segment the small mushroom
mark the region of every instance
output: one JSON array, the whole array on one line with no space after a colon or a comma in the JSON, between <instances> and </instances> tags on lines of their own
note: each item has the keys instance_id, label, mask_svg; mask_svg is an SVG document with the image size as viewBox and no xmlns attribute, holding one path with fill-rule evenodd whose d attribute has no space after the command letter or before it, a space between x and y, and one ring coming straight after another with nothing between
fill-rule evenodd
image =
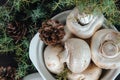
<instances>
[{"instance_id":1,"label":"small mushroom","mask_svg":"<svg viewBox=\"0 0 120 80\"><path fill-rule=\"evenodd\" d=\"M98 67L92 63L91 63L89 67L83 72L78 74L69 72L67 77L68 79L69 80L98 80L102 72L102 69Z\"/></svg>"},{"instance_id":2,"label":"small mushroom","mask_svg":"<svg viewBox=\"0 0 120 80\"><path fill-rule=\"evenodd\" d=\"M81 14L77 8L76 8L68 15L66 23L69 30L75 35L81 38L82 38L86 39L91 37L95 32L96 31L102 26L104 20L104 16L102 14L96 15L82 13Z\"/></svg>"},{"instance_id":3,"label":"small mushroom","mask_svg":"<svg viewBox=\"0 0 120 80\"><path fill-rule=\"evenodd\" d=\"M92 58L93 61L98 67L106 69L114 69L120 67L120 32L119 32L115 30L109 29L103 29L98 31L97 31L93 37L92 38L91 46Z\"/></svg>"},{"instance_id":4,"label":"small mushroom","mask_svg":"<svg viewBox=\"0 0 120 80\"><path fill-rule=\"evenodd\" d=\"M91 56L90 49L88 45L84 40L75 38L70 38L72 39L68 39L65 43L66 53L67 54L66 63L68 67L70 70L71 71L74 73L80 73L84 71L89 65L91 60Z\"/></svg>"},{"instance_id":5,"label":"small mushroom","mask_svg":"<svg viewBox=\"0 0 120 80\"><path fill-rule=\"evenodd\" d=\"M59 45L60 46L56 45L58 46L47 46L45 49L44 54L44 58L47 69L51 72L55 74L58 74L62 72L64 68L64 64L65 63L61 62L59 54L60 55L61 55L63 50L63 47Z\"/></svg>"}]
</instances>

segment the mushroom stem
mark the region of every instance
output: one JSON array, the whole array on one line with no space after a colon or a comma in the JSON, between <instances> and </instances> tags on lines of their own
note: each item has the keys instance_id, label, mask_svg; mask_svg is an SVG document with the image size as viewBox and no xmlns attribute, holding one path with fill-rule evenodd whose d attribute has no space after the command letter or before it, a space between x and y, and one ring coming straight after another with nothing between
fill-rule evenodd
<instances>
[{"instance_id":1,"label":"mushroom stem","mask_svg":"<svg viewBox=\"0 0 120 80\"><path fill-rule=\"evenodd\" d=\"M119 49L118 48L118 47L115 43L111 41L106 41L108 42L105 42L100 46L101 52L104 57L113 58L117 56L119 54L117 54Z\"/></svg>"},{"instance_id":2,"label":"mushroom stem","mask_svg":"<svg viewBox=\"0 0 120 80\"><path fill-rule=\"evenodd\" d=\"M76 19L78 20L78 24L79 23L82 25L86 25L90 23L93 19L94 18L93 15L89 14L81 13L83 14L78 14Z\"/></svg>"},{"instance_id":3,"label":"mushroom stem","mask_svg":"<svg viewBox=\"0 0 120 80\"><path fill-rule=\"evenodd\" d=\"M86 14L83 13L82 16L80 13L79 15L79 10L76 8L68 15L66 23L68 28L72 33L78 37L85 39L90 38L95 32L96 31L101 27L102 27L102 25L104 21L104 17L102 14L98 15Z\"/></svg>"}]
</instances>

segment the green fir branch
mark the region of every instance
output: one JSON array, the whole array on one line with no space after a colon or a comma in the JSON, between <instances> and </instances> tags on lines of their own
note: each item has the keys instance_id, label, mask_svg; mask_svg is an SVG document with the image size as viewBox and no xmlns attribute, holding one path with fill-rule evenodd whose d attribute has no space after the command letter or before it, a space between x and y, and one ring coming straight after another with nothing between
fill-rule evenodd
<instances>
[{"instance_id":1,"label":"green fir branch","mask_svg":"<svg viewBox=\"0 0 120 80\"><path fill-rule=\"evenodd\" d=\"M67 80L67 75L69 71L67 67L61 72L61 73L56 76L56 79L59 80Z\"/></svg>"},{"instance_id":2,"label":"green fir branch","mask_svg":"<svg viewBox=\"0 0 120 80\"><path fill-rule=\"evenodd\" d=\"M75 6L75 0L58 0L58 2L56 1L54 1L52 5L54 5L52 7L52 11L54 11L58 9L58 8L61 9L73 6Z\"/></svg>"},{"instance_id":3,"label":"green fir branch","mask_svg":"<svg viewBox=\"0 0 120 80\"><path fill-rule=\"evenodd\" d=\"M42 8L43 7L38 8L40 7L36 8L38 9L32 10L31 18L32 17L33 22L37 22L38 19L41 19L46 17L46 13L45 12Z\"/></svg>"},{"instance_id":4,"label":"green fir branch","mask_svg":"<svg viewBox=\"0 0 120 80\"><path fill-rule=\"evenodd\" d=\"M120 12L117 8L115 2L115 0L76 0L77 4L76 2L76 5L78 8L80 12L82 12L90 14L96 14L103 13L107 19L108 20L110 20L108 21L114 24L120 24L120 23L118 23L120 20L120 16L119 18Z\"/></svg>"}]
</instances>

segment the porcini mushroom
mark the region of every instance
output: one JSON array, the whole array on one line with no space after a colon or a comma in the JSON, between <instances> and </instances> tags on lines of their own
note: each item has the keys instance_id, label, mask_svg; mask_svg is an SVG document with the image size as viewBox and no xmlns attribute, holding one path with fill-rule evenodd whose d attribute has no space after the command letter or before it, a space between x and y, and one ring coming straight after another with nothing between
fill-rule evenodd
<instances>
[{"instance_id":1,"label":"porcini mushroom","mask_svg":"<svg viewBox=\"0 0 120 80\"><path fill-rule=\"evenodd\" d=\"M106 69L114 69L120 67L120 32L119 32L115 30L109 29L103 29L98 31L97 31L93 37L92 38L91 46L92 58L93 61L98 67Z\"/></svg>"},{"instance_id":2,"label":"porcini mushroom","mask_svg":"<svg viewBox=\"0 0 120 80\"><path fill-rule=\"evenodd\" d=\"M89 67L83 72L78 74L69 72L67 77L68 79L69 80L98 80L102 72L102 69L98 67L92 63L91 63Z\"/></svg>"},{"instance_id":3,"label":"porcini mushroom","mask_svg":"<svg viewBox=\"0 0 120 80\"><path fill-rule=\"evenodd\" d=\"M60 46L56 45L58 46L47 46L45 49L44 54L44 58L47 69L51 72L55 74L58 74L62 72L64 68L64 66L63 62L61 62L59 55L62 53L63 49L63 47L59 45Z\"/></svg>"},{"instance_id":4,"label":"porcini mushroom","mask_svg":"<svg viewBox=\"0 0 120 80\"><path fill-rule=\"evenodd\" d=\"M68 67L70 70L71 71L74 73L80 73L84 71L89 65L91 60L91 56L90 49L88 45L84 40L75 38L70 38L72 39L68 39L65 43L65 46L67 55L68 55L66 59L66 63Z\"/></svg>"},{"instance_id":5,"label":"porcini mushroom","mask_svg":"<svg viewBox=\"0 0 120 80\"><path fill-rule=\"evenodd\" d=\"M81 14L77 8L76 8L68 15L66 24L67 24L68 29L75 35L81 38L85 38L83 39L90 38L94 33L94 32L100 28L104 20L104 16L102 14L96 15L82 13Z\"/></svg>"}]
</instances>

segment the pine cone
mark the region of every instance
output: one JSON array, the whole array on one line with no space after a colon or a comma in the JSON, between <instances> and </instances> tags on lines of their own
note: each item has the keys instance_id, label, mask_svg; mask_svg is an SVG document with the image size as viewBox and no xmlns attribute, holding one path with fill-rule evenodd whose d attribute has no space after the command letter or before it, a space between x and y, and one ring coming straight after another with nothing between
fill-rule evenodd
<instances>
[{"instance_id":1,"label":"pine cone","mask_svg":"<svg viewBox=\"0 0 120 80\"><path fill-rule=\"evenodd\" d=\"M21 40L24 35L26 34L27 28L25 28L25 24L23 24L19 22L12 22L8 24L7 31L8 35L14 39L16 43L20 40Z\"/></svg>"},{"instance_id":2,"label":"pine cone","mask_svg":"<svg viewBox=\"0 0 120 80\"><path fill-rule=\"evenodd\" d=\"M6 67L2 67L1 65L0 70L0 80L15 80L16 68L10 66Z\"/></svg>"},{"instance_id":3,"label":"pine cone","mask_svg":"<svg viewBox=\"0 0 120 80\"><path fill-rule=\"evenodd\" d=\"M42 26L39 30L40 35L39 35L41 39L45 44L50 45L55 45L59 43L61 43L61 41L64 37L65 33L64 31L64 27L60 22L53 20L49 20L44 22L43 21Z\"/></svg>"}]
</instances>

